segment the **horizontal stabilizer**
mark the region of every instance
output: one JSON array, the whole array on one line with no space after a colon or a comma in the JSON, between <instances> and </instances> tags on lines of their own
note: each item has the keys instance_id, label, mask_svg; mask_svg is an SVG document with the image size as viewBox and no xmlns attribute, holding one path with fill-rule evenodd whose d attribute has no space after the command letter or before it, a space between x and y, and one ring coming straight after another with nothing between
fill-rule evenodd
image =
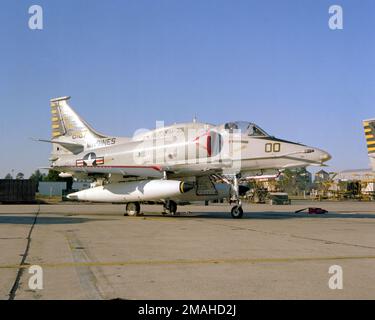
<instances>
[{"instance_id":1,"label":"horizontal stabilizer","mask_svg":"<svg viewBox=\"0 0 375 320\"><path fill-rule=\"evenodd\" d=\"M35 139L37 140L35 141L51 143L53 144L57 144L63 147L68 150L74 154L77 154L83 151L84 150L84 146L81 144L70 142L61 141L57 140Z\"/></svg>"}]
</instances>

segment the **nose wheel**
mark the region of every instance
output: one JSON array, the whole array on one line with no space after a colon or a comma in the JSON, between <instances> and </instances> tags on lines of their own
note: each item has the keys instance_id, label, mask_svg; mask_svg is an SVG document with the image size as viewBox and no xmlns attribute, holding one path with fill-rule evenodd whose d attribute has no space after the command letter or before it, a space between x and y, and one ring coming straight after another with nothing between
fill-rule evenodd
<instances>
[{"instance_id":1,"label":"nose wheel","mask_svg":"<svg viewBox=\"0 0 375 320\"><path fill-rule=\"evenodd\" d=\"M243 210L241 205L238 205L234 206L231 210L231 214L232 218L237 219L238 219L242 218L243 214Z\"/></svg>"}]
</instances>

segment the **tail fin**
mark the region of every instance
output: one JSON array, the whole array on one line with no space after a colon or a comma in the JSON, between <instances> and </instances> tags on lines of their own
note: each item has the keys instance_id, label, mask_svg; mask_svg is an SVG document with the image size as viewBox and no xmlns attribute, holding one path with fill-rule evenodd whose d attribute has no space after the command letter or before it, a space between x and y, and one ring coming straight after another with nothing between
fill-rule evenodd
<instances>
[{"instance_id":1,"label":"tail fin","mask_svg":"<svg viewBox=\"0 0 375 320\"><path fill-rule=\"evenodd\" d=\"M369 156L371 168L375 171L375 119L371 119L367 120L363 120L363 123L366 140L367 146L368 156Z\"/></svg>"},{"instance_id":2,"label":"tail fin","mask_svg":"<svg viewBox=\"0 0 375 320\"><path fill-rule=\"evenodd\" d=\"M49 100L51 104L52 126L52 139L62 136L68 137L74 140L85 140L103 138L108 137L97 132L86 123L73 109L69 106L68 101L71 97L62 97Z\"/></svg>"},{"instance_id":3,"label":"tail fin","mask_svg":"<svg viewBox=\"0 0 375 320\"><path fill-rule=\"evenodd\" d=\"M61 98L50 99L52 128L52 138L51 142L54 142L52 154L57 155L71 153L75 153L73 150L90 148L90 146L94 146L99 139L109 138L97 132L91 127L69 106L68 101L71 97L59 97Z\"/></svg>"}]
</instances>

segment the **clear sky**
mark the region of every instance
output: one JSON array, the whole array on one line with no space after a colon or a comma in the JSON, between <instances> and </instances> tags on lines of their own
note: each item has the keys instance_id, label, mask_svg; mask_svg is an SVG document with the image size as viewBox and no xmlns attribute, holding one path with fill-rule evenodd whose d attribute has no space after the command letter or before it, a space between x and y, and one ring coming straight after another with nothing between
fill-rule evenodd
<instances>
[{"instance_id":1,"label":"clear sky","mask_svg":"<svg viewBox=\"0 0 375 320\"><path fill-rule=\"evenodd\" d=\"M137 128L154 128L156 120L164 120L166 124L191 120L196 113L200 121L219 124L231 120L248 120L258 124L271 134L325 149L332 154L330 170L369 167L361 119L375 117L375 1L371 0L275 0L271 1L231 0L174 0L44 1L2 0L0 8L0 132L1 154L0 177L13 170L25 172L27 176L38 167L48 165L50 145L31 141L29 137L50 138L49 98L67 95L72 96L71 104L79 114L101 132L114 135L132 135ZM333 4L340 4L344 12L344 29L332 31L328 26L328 7ZM41 5L44 11L44 29L36 31L28 28L28 8L34 4Z\"/></svg>"}]
</instances>

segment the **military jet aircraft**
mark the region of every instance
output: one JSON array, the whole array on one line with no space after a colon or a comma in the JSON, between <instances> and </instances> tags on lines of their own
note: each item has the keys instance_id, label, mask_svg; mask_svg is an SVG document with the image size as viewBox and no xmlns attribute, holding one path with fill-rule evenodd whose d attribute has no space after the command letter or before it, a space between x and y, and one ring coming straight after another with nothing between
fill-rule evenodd
<instances>
[{"instance_id":1,"label":"military jet aircraft","mask_svg":"<svg viewBox=\"0 0 375 320\"><path fill-rule=\"evenodd\" d=\"M50 100L52 121L52 138L42 141L52 143L51 164L49 168L60 172L61 177L92 178L96 183L95 187L69 194L67 198L82 201L109 202L126 203L126 214L137 216L140 212L140 203L148 201L158 201L164 204L164 213L176 214L178 201L210 200L228 198L234 205L231 211L232 218L241 218L243 214L240 196L248 189L240 183L248 177L256 178L271 174L277 174L284 169L311 166L320 166L331 158L328 153L320 149L277 138L268 134L256 124L242 121L230 122L220 125L214 125L195 121L167 126L159 126L154 130L141 132L131 137L118 137L106 135L97 132L70 107L69 102L70 97L61 97Z\"/></svg>"}]
</instances>

